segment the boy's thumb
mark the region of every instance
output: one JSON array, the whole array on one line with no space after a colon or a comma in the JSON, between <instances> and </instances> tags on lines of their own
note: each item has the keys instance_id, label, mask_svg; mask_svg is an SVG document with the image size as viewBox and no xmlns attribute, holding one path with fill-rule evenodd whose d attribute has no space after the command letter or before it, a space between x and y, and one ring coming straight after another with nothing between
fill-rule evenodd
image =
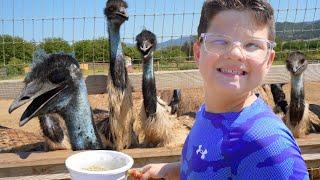
<instances>
[{"instance_id":1,"label":"boy's thumb","mask_svg":"<svg viewBox=\"0 0 320 180\"><path fill-rule=\"evenodd\" d=\"M140 179L141 180L146 180L150 179L150 175L151 175L149 171L145 173L144 173Z\"/></svg>"}]
</instances>

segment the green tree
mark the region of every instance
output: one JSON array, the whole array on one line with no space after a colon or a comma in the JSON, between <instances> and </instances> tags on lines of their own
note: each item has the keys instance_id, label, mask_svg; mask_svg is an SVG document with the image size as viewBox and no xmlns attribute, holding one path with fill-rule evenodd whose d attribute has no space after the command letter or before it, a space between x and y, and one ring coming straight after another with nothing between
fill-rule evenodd
<instances>
[{"instance_id":1,"label":"green tree","mask_svg":"<svg viewBox=\"0 0 320 180\"><path fill-rule=\"evenodd\" d=\"M109 62L109 44L107 39L103 38L98 38L100 39L92 40L85 40L79 41L73 44L73 47L75 51L76 57L80 62L99 62L103 61L104 62Z\"/></svg>"},{"instance_id":2,"label":"green tree","mask_svg":"<svg viewBox=\"0 0 320 180\"><path fill-rule=\"evenodd\" d=\"M283 41L280 37L276 37L275 39L276 45L276 47L274 48L276 52L278 52L282 50L283 42Z\"/></svg>"},{"instance_id":3,"label":"green tree","mask_svg":"<svg viewBox=\"0 0 320 180\"><path fill-rule=\"evenodd\" d=\"M29 63L32 61L32 57L33 51L35 46L31 43L19 37L13 37L9 35L0 35L0 61L1 65L7 65L10 61L11 58L15 57L21 60L25 63Z\"/></svg>"},{"instance_id":4,"label":"green tree","mask_svg":"<svg viewBox=\"0 0 320 180\"><path fill-rule=\"evenodd\" d=\"M92 41L94 52L93 50L94 57L93 61L98 62L96 61L102 62L109 61L109 43L107 39L105 38L100 38Z\"/></svg>"},{"instance_id":5,"label":"green tree","mask_svg":"<svg viewBox=\"0 0 320 180\"><path fill-rule=\"evenodd\" d=\"M61 38L47 38L41 43L40 43L39 47L45 50L46 53L57 53L61 52L70 53L72 51L71 48L71 47L66 40L64 40Z\"/></svg>"},{"instance_id":6,"label":"green tree","mask_svg":"<svg viewBox=\"0 0 320 180\"><path fill-rule=\"evenodd\" d=\"M7 66L7 73L9 76L20 75L24 74L24 68L25 64L24 61L17 58L12 57L11 59L10 57L10 61Z\"/></svg>"},{"instance_id":7,"label":"green tree","mask_svg":"<svg viewBox=\"0 0 320 180\"><path fill-rule=\"evenodd\" d=\"M125 55L128 56L132 58L132 60L135 60L132 62L136 64L141 63L141 55L137 48L135 47L137 46L127 46L126 44L122 44L123 50Z\"/></svg>"},{"instance_id":8,"label":"green tree","mask_svg":"<svg viewBox=\"0 0 320 180\"><path fill-rule=\"evenodd\" d=\"M172 47L167 47L163 49L161 49L155 52L155 57L156 59L160 59L162 61L173 62L182 61L186 60L188 56L187 55L184 51L182 51L180 46L170 46Z\"/></svg>"},{"instance_id":9,"label":"green tree","mask_svg":"<svg viewBox=\"0 0 320 180\"><path fill-rule=\"evenodd\" d=\"M283 44L283 50L291 50L289 51L296 50L306 50L308 47L307 42L302 40L296 40L294 41L288 41Z\"/></svg>"},{"instance_id":10,"label":"green tree","mask_svg":"<svg viewBox=\"0 0 320 180\"><path fill-rule=\"evenodd\" d=\"M308 41L307 45L308 43L308 49L311 50L309 49L316 50L320 48L320 39L316 39L318 40L312 40Z\"/></svg>"}]
</instances>

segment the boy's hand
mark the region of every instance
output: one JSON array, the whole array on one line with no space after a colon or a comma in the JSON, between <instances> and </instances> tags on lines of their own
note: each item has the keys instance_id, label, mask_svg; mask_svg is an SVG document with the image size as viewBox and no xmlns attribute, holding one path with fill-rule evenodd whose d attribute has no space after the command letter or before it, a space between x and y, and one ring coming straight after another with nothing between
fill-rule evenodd
<instances>
[{"instance_id":1,"label":"boy's hand","mask_svg":"<svg viewBox=\"0 0 320 180\"><path fill-rule=\"evenodd\" d=\"M142 169L129 169L128 171L128 175L132 177L136 180L139 180L142 176L142 171L141 173Z\"/></svg>"},{"instance_id":2,"label":"boy's hand","mask_svg":"<svg viewBox=\"0 0 320 180\"><path fill-rule=\"evenodd\" d=\"M147 180L152 178L155 179L165 179L166 174L165 169L164 167L168 164L166 163L162 163L160 164L151 164L147 165L142 168L142 175L141 180Z\"/></svg>"},{"instance_id":3,"label":"boy's hand","mask_svg":"<svg viewBox=\"0 0 320 180\"><path fill-rule=\"evenodd\" d=\"M137 170L133 169L128 171L129 175L134 177L137 180L159 179L166 179L164 180L171 179L178 179L179 177L179 163L162 163L160 164L151 164L147 165L140 169L140 171L136 169Z\"/></svg>"}]
</instances>

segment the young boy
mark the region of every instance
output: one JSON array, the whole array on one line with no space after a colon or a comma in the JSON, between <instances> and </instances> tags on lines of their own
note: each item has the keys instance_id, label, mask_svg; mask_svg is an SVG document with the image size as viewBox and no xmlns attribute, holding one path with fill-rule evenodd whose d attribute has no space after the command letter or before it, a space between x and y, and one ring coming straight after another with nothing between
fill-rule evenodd
<instances>
[{"instance_id":1,"label":"young boy","mask_svg":"<svg viewBox=\"0 0 320 180\"><path fill-rule=\"evenodd\" d=\"M203 6L198 31L199 41L195 43L193 48L195 59L204 82L205 100L197 114L195 123L188 136L184 145L180 162L159 164L151 164L143 167L143 175L141 179L155 178L174 179L194 179L198 180L207 179L308 179L307 169L298 146L290 131L284 124L262 100L251 91L261 84L264 77L269 70L275 56L274 46L275 32L275 26L273 9L267 1L261 0L207 0Z\"/></svg>"}]
</instances>

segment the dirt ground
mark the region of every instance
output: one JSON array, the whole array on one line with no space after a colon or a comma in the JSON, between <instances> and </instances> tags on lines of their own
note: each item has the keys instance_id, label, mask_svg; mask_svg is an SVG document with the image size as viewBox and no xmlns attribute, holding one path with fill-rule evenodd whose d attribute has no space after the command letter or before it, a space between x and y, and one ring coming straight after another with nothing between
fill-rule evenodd
<instances>
[{"instance_id":1,"label":"dirt ground","mask_svg":"<svg viewBox=\"0 0 320 180\"><path fill-rule=\"evenodd\" d=\"M0 100L0 126L5 126L5 127L21 129L26 131L35 133L40 131L39 122L37 118L30 120L24 127L19 127L19 119L25 109L28 105L25 105L17 110L11 114L8 113L8 109L13 100L11 98L6 100ZM195 112L202 101L202 91L198 89L194 90L190 90L182 91L183 95L183 98L186 103L184 106L189 106L189 109ZM310 103L316 104L320 105L320 82L311 82L305 84L306 100ZM96 108L104 110L108 110L108 105L107 94L100 94L96 95L89 95L89 100L92 107L94 109ZM162 91L158 94L168 103L172 94L172 91ZM133 92L133 102L137 104L141 101L142 96L141 92ZM288 100L290 95L289 90L290 92L290 84L284 86L285 93ZM139 107L134 107L134 112L138 112ZM197 100L194 100L196 96Z\"/></svg>"}]
</instances>

